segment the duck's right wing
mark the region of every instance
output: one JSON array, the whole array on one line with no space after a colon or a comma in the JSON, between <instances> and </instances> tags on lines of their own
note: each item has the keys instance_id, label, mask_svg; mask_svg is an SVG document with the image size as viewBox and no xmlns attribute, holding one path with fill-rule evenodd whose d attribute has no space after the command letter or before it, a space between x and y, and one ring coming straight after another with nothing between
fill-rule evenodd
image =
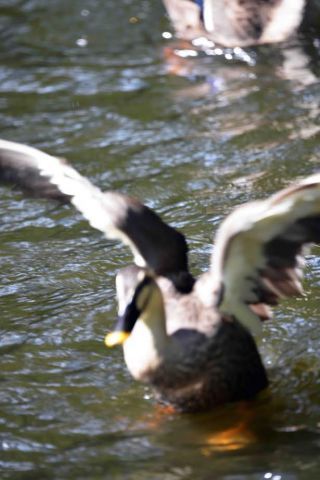
<instances>
[{"instance_id":1,"label":"duck's right wing","mask_svg":"<svg viewBox=\"0 0 320 480\"><path fill-rule=\"evenodd\" d=\"M119 193L111 192L104 193L87 179L81 175L64 160L47 154L34 148L14 142L0 140L0 181L18 186L35 196L60 200L73 204L89 222L91 226L103 232L107 238L118 239L130 247L137 265L147 267L156 274L178 278L188 277L188 267L187 246L185 238L182 234L162 221L160 217L150 209L137 200Z\"/></svg>"},{"instance_id":2,"label":"duck's right wing","mask_svg":"<svg viewBox=\"0 0 320 480\"><path fill-rule=\"evenodd\" d=\"M223 312L236 318L250 329L257 333L261 327L261 321L271 317L270 306L276 305L282 297L296 295L302 292L301 280L304 253L306 244L320 243L320 174L315 174L286 189L262 201L252 202L239 207L227 217L218 230L212 264L212 272L219 295L218 309Z\"/></svg>"}]
</instances>

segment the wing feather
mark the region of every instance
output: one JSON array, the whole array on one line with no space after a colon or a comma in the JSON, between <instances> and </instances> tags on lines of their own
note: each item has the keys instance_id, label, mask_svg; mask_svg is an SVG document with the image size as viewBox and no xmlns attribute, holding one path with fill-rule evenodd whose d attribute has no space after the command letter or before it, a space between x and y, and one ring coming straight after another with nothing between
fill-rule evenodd
<instances>
[{"instance_id":1,"label":"wing feather","mask_svg":"<svg viewBox=\"0 0 320 480\"><path fill-rule=\"evenodd\" d=\"M188 250L185 238L182 234L161 220L157 214L137 200L116 192L110 192L104 193L87 179L81 175L64 160L47 154L34 148L13 142L0 140L0 181L18 186L35 196L60 200L74 205L77 210L86 218L92 227L101 231L109 238L120 240L131 248L137 265L150 268L155 274L167 276L173 279L178 289L182 291L188 291L192 288L193 280L188 270Z\"/></svg>"},{"instance_id":2,"label":"wing feather","mask_svg":"<svg viewBox=\"0 0 320 480\"><path fill-rule=\"evenodd\" d=\"M261 327L259 320L270 318L271 312L268 306L276 305L281 298L301 294L303 290L301 282L304 259L308 245L320 242L320 174L315 174L263 201L252 202L239 207L225 219L218 232L212 262L212 269L215 281L222 292L219 305L220 310L234 316L253 331L258 332Z\"/></svg>"}]
</instances>

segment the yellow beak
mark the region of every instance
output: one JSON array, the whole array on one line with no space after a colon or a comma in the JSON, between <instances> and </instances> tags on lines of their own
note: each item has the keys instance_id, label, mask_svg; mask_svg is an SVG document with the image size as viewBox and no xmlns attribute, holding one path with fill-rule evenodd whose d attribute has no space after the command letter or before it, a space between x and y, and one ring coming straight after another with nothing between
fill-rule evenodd
<instances>
[{"instance_id":1,"label":"yellow beak","mask_svg":"<svg viewBox=\"0 0 320 480\"><path fill-rule=\"evenodd\" d=\"M105 338L104 342L107 347L114 347L114 346L123 344L127 339L130 335L130 333L122 331L115 331L106 335Z\"/></svg>"}]
</instances>

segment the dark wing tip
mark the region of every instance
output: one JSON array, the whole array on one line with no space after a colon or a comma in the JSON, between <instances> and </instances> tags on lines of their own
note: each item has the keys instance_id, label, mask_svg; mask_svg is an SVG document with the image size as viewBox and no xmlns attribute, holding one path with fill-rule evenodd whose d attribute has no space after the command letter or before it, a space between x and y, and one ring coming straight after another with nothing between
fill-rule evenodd
<instances>
[{"instance_id":1,"label":"dark wing tip","mask_svg":"<svg viewBox=\"0 0 320 480\"><path fill-rule=\"evenodd\" d=\"M0 182L11 185L15 188L19 188L34 197L41 197L58 200L64 202L70 202L70 196L62 193L56 185L50 182L49 176L43 175L35 159L30 155L21 151L17 151L5 148L0 145ZM63 165L65 161L61 160L61 164Z\"/></svg>"},{"instance_id":2,"label":"dark wing tip","mask_svg":"<svg viewBox=\"0 0 320 480\"><path fill-rule=\"evenodd\" d=\"M117 227L128 236L141 255L145 260L149 268L153 270L155 274L169 277L180 291L186 292L191 290L195 281L189 272L188 261L188 248L186 240L183 234L167 224L154 212L146 206L131 197L128 201L126 212L118 220Z\"/></svg>"},{"instance_id":3,"label":"dark wing tip","mask_svg":"<svg viewBox=\"0 0 320 480\"><path fill-rule=\"evenodd\" d=\"M34 196L60 200L66 202L70 202L78 209L94 228L104 232L107 237L119 239L130 246L134 254L137 265L149 267L156 275L169 276L180 291L190 291L193 285L193 278L188 271L188 248L184 235L162 221L158 215L137 200L115 192L108 192L104 194L87 179L81 175L64 161L28 146L0 140L0 181L17 186Z\"/></svg>"}]
</instances>

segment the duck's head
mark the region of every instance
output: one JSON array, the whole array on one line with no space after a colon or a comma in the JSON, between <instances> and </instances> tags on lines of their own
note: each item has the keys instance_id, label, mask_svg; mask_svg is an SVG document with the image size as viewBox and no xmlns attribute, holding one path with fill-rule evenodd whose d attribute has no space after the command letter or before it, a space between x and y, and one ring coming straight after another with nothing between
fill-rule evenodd
<instances>
[{"instance_id":1,"label":"duck's head","mask_svg":"<svg viewBox=\"0 0 320 480\"><path fill-rule=\"evenodd\" d=\"M130 266L123 269L117 274L116 281L116 285L118 304L118 320L114 331L106 335L105 340L106 346L111 347L124 343L130 335L136 323L139 318L147 308L155 292L158 288L154 279L150 273L144 269L136 266Z\"/></svg>"}]
</instances>

